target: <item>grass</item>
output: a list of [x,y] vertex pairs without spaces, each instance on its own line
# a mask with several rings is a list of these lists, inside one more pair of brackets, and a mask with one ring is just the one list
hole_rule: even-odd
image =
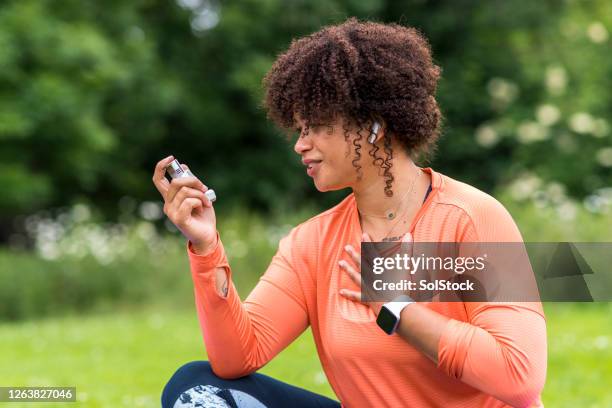
[[544,404],[553,407],[612,407],[612,394],[609,387],[612,382],[612,303],[597,303],[593,304],[544,304],[547,317],[548,349],[548,369],[547,382],[544,392]]
[[[154,308],[141,310],[124,310],[118,312],[0,324],[0,349],[4,351],[0,373],[2,385],[29,386],[77,386],[77,402],[63,404],[67,406],[106,407],[156,407],[164,384],[179,366],[188,361],[205,359],[206,355],[194,310],[174,310]],[[612,374],[612,304],[545,304],[548,322],[549,358],[548,375],[543,397],[545,405],[556,407],[612,407],[612,396],[608,389]],[[322,372],[310,331],[307,331],[259,372],[334,398],[335,397]],[[22,404],[34,407],[40,404]],[[62,406],[55,402],[49,406]]]
[[[159,400],[163,386],[177,368],[185,362],[205,359],[206,355],[194,310],[175,311],[150,309],[36,320],[19,323],[7,323],[0,325],[0,349],[4,351],[0,371],[0,378],[3,386],[77,386],[77,406],[96,407],[154,407],[160,405]],[[304,385],[316,392],[334,396],[323,376],[309,330],[278,357],[261,371],[291,383]],[[22,406],[41,406],[31,402]],[[74,403],[63,404],[74,407]]]

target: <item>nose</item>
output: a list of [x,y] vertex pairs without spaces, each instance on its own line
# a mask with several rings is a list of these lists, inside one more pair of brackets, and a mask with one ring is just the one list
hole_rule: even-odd
[[310,150],[312,147],[312,143],[311,138],[303,134],[300,134],[294,146],[294,151],[298,154],[302,155],[303,153],[304,152]]

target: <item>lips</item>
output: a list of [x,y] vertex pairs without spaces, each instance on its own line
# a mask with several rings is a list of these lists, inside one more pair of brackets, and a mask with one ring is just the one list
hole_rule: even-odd
[[323,160],[319,160],[305,159],[307,160],[302,160],[302,163],[307,167],[306,171],[309,176],[313,176],[318,170],[322,161]]
[[311,163],[321,162],[322,160],[307,159],[303,159],[302,162],[305,165],[309,165]]

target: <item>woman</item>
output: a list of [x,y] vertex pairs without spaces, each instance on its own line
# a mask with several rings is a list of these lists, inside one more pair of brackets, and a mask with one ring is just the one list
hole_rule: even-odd
[[283,129],[294,129],[300,134],[294,147],[319,192],[350,188],[353,192],[336,206],[293,228],[280,242],[278,250],[264,275],[245,301],[241,301],[232,282],[232,272],[216,227],[214,209],[203,193],[208,188],[194,177],[167,182],[163,172],[173,157],[158,162],[153,180],[165,200],[164,212],[189,240],[187,247],[195,289],[197,310],[210,362],[191,362],[178,370],[166,386],[162,398],[163,407],[204,406],[272,407],[281,406],[340,406],[338,402],[254,372],[268,362],[310,326],[326,376],[343,407],[456,406],[469,407],[538,406],[546,372],[546,326],[540,303],[407,303],[400,312],[395,334],[387,335],[376,323],[383,303],[362,301],[360,294],[360,241],[449,242],[523,242],[519,231],[505,208],[490,195],[428,168],[416,167],[416,159],[432,151],[438,136],[441,117],[434,95],[440,71],[433,63],[428,43],[414,28],[349,20],[293,42],[288,50],[279,57],[264,80],[268,116]]

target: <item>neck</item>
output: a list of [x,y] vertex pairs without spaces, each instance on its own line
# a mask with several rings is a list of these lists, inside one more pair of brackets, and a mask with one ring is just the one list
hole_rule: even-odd
[[384,193],[385,183],[385,178],[378,174],[378,169],[373,167],[353,188],[353,191],[359,211],[363,214],[369,214],[384,217],[387,210],[395,210],[402,205],[401,200],[414,201],[417,195],[408,193],[408,190],[419,191],[419,185],[415,183],[415,179],[421,171],[407,156],[394,158],[391,170],[393,174],[394,178],[392,186],[393,196],[389,197]]

